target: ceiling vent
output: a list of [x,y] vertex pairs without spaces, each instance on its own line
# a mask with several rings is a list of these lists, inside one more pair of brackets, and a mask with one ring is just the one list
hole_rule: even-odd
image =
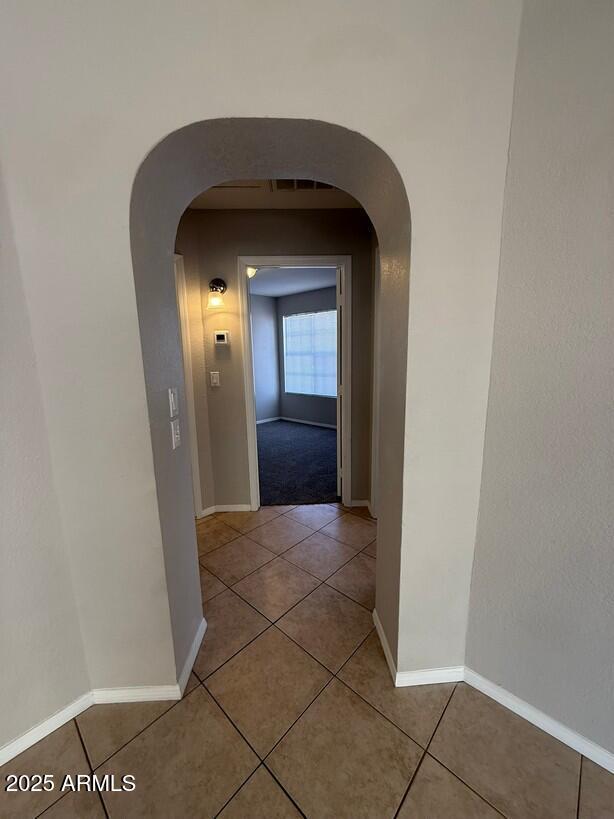
[[323,182],[305,179],[277,179],[271,181],[272,190],[275,191],[312,190],[324,190],[328,189],[332,190],[336,189],[333,186]]

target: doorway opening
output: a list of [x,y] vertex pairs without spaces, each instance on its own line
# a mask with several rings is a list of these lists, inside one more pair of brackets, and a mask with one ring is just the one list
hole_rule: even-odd
[[351,438],[352,416],[351,400],[352,336],[351,299],[351,257],[347,256],[265,256],[254,257],[244,256],[239,259],[239,280],[245,302],[243,330],[252,509],[262,505],[293,505],[342,502],[351,507]]
[[[401,541],[403,503],[409,290],[410,217],[407,197],[401,177],[386,152],[360,134],[329,123],[299,119],[228,119],[193,123],[166,136],[143,161],[134,183],[131,202],[131,243],[159,513],[178,678],[182,677],[198,652],[203,623],[194,522],[191,452],[169,435],[169,390],[176,389],[179,396],[179,416],[170,420],[187,430],[186,393],[173,267],[175,251],[183,255],[188,293],[192,293],[193,275],[184,247],[175,244],[178,224],[185,210],[201,192],[235,179],[317,180],[351,195],[364,208],[377,236],[372,252],[379,248],[380,267],[379,310],[383,317],[379,341],[377,445],[364,449],[378,452],[378,542],[375,622],[387,645],[392,662],[396,661],[399,633]],[[210,356],[214,341],[205,324],[200,344],[194,346],[197,374],[205,378],[210,411],[227,424],[223,431],[197,443],[199,455],[208,450],[217,475],[200,465],[201,492],[213,495],[216,518],[208,517],[222,539],[228,535],[222,524],[232,527],[233,497],[241,497],[242,511],[265,518],[261,512],[251,511],[245,399],[225,401],[222,391],[211,385],[207,359],[227,362],[227,384],[245,378],[227,346],[218,359]],[[241,342],[235,270],[224,300],[232,309],[224,318],[232,350]],[[332,522],[326,534],[334,538],[334,529],[358,529],[353,516],[343,524]],[[220,277],[220,258],[208,264],[210,282]],[[237,532],[252,531],[252,523],[236,520]],[[250,252],[262,252],[255,242],[234,255]],[[305,245],[285,252],[302,254]],[[352,481],[357,475],[357,464],[352,461]],[[340,252],[339,243],[328,252]]]

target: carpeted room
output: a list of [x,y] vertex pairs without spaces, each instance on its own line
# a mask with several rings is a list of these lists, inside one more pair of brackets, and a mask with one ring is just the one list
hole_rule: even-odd
[[260,491],[261,505],[318,503],[337,501],[337,336],[336,269],[331,268],[261,269],[250,282],[250,295]]

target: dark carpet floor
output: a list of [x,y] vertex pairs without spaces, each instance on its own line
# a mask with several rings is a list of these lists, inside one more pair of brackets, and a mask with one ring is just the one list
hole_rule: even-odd
[[275,421],[257,425],[260,491],[260,505],[277,505],[333,502],[337,500],[336,488],[337,476],[336,430],[285,421]]

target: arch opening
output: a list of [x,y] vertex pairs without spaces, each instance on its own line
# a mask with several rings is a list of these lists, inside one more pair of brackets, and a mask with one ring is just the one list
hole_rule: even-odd
[[168,386],[177,385],[184,396],[185,390],[173,268],[177,227],[186,207],[204,190],[235,179],[285,178],[318,180],[348,193],[363,206],[376,232],[380,262],[379,312],[382,318],[378,366],[379,423],[378,440],[378,544],[376,612],[396,662],[398,638],[409,295],[410,211],[404,184],[390,157],[379,147],[356,132],[329,123],[299,119],[236,118],[195,122],[168,135],[146,156],[134,180],[129,227],[158,502],[177,672],[183,669],[202,619],[193,519],[191,463],[188,448],[170,449],[168,431]]

